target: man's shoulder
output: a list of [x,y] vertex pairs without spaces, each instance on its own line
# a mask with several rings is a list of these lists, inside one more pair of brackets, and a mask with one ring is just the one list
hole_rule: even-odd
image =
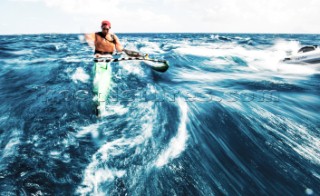
[[111,34],[111,35],[113,39],[118,39],[118,36],[114,33]]

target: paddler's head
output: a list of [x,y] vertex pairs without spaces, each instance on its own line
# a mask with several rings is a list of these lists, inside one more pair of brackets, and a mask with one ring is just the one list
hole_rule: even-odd
[[111,23],[109,21],[106,20],[102,21],[101,26],[101,28],[103,33],[107,34],[111,28]]

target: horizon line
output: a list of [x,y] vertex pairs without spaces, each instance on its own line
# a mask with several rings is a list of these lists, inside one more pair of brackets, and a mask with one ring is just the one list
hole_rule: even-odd
[[[269,32],[263,33],[259,32],[116,32],[116,34],[254,34],[273,35],[320,35],[320,33],[291,33],[277,32],[279,33],[273,32]],[[0,36],[7,36],[22,35],[20,36],[27,35],[64,35],[79,35],[89,33],[87,32],[71,33],[53,32],[51,33],[48,32],[44,33],[23,33],[19,34],[15,33],[11,34],[0,34]]]

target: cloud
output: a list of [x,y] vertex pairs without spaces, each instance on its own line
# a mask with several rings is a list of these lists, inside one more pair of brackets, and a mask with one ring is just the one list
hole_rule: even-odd
[[[159,25],[170,24],[172,20],[169,16],[165,14],[160,11],[156,11],[153,5],[143,4],[143,0],[132,0],[128,3],[123,0],[54,0],[31,0],[40,2],[51,8],[59,9],[75,17],[75,21],[79,21],[80,25],[87,26],[82,28],[91,30],[96,29],[100,24],[101,20],[107,19],[112,21],[113,24],[123,31],[127,31],[124,29],[129,29],[135,31],[150,31],[150,29],[159,28]],[[17,0],[20,1],[30,1],[28,0]]]
[[108,12],[113,14],[118,12],[122,10],[119,7],[119,1],[113,0],[106,0],[108,1],[100,0],[90,0],[92,1],[84,0],[67,0],[69,1],[61,0],[44,0],[46,4],[47,5],[51,7],[57,7],[65,11],[70,13],[81,14],[102,14]]
[[223,29],[229,29],[230,32],[285,32],[289,33],[300,32],[313,32],[320,33],[320,27],[317,20],[320,18],[320,14],[317,10],[320,6],[320,1],[312,0],[309,1],[297,0],[292,1],[288,0],[255,0],[227,0],[225,1],[207,1],[204,7],[200,8],[197,6],[189,7],[196,13],[198,13],[202,26],[204,23],[211,24],[213,28],[218,28],[220,32]]
[[318,9],[320,6],[320,1],[316,0],[280,0],[201,0],[197,1],[187,0],[132,0],[128,1],[122,0],[13,0],[17,2],[34,2],[41,3],[48,7],[61,10],[75,17],[79,21],[88,21],[80,25],[93,27],[93,23],[97,26],[101,19],[109,19],[117,26],[117,30],[129,32],[232,32],[248,32],[273,33],[277,32],[290,33],[320,33],[320,26],[317,21],[320,16]]

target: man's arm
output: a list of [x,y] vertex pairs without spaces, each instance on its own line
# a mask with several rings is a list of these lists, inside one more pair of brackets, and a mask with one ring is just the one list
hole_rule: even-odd
[[123,52],[127,54],[128,56],[133,57],[142,57],[146,55],[142,54],[141,54],[138,52],[124,49],[120,42],[118,37],[114,34],[115,44],[115,45],[117,52]]
[[89,34],[85,34],[85,39],[88,45],[92,48],[96,47],[95,46],[95,39],[96,41],[95,37],[95,33],[91,33]]
[[121,43],[120,42],[119,38],[114,34],[115,43],[115,47],[117,51],[118,52],[122,52],[123,51],[123,47]]

